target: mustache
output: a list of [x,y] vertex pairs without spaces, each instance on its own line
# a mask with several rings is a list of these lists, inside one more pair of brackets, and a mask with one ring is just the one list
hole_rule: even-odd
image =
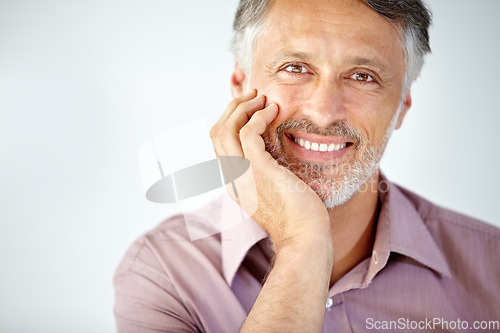
[[309,134],[314,134],[324,136],[337,136],[352,142],[356,143],[363,144],[363,138],[360,131],[354,127],[344,122],[336,122],[332,123],[325,128],[322,128],[315,125],[308,119],[296,119],[294,120],[286,120],[276,129],[277,139],[281,139],[284,132],[292,130],[301,130]]

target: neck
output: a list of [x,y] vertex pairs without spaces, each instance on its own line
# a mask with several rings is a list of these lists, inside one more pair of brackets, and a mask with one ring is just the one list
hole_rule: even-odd
[[371,255],[375,236],[375,231],[379,208],[378,191],[379,171],[377,170],[362,188],[347,202],[343,205],[329,210],[330,219],[334,252],[334,263],[330,283],[331,286],[346,274],[360,262]]

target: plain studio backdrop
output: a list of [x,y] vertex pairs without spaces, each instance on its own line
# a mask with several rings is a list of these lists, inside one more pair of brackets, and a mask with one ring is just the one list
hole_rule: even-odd
[[[171,128],[203,117],[212,125],[230,100],[229,83],[233,62],[229,49],[232,21],[237,1],[109,0],[70,1],[64,0],[29,1],[23,0],[0,0],[0,332],[114,332],[112,276],[123,254],[134,239],[178,210],[177,205],[155,204],[145,199],[139,174],[137,154],[142,143]],[[437,203],[500,226],[499,195],[500,182],[498,173],[500,169],[498,128],[500,121],[498,82],[500,78],[499,58],[500,2],[493,0],[469,1],[433,0],[434,22],[431,33],[432,55],[428,57],[421,77],[413,87],[413,105],[401,129],[394,134],[382,164],[389,178]],[[191,147],[185,146],[185,154],[190,154]]]

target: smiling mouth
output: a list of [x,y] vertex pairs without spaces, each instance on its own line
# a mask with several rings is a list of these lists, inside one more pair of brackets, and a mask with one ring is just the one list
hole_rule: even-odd
[[320,152],[329,152],[338,151],[347,147],[353,144],[352,142],[334,143],[319,142],[315,142],[307,140],[301,138],[297,138],[292,135],[288,135],[293,142],[307,150],[310,150]]

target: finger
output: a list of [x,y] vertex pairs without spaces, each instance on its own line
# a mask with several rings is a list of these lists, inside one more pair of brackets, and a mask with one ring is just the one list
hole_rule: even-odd
[[241,146],[239,134],[240,129],[246,124],[255,112],[262,110],[265,105],[265,96],[258,96],[253,99],[239,104],[235,110],[224,124],[218,129],[213,132],[212,140],[214,141],[214,145],[217,147],[219,156],[223,154],[227,156],[243,156],[243,152]]
[[241,103],[236,109],[229,117],[223,127],[233,131],[234,133],[238,134],[242,127],[250,120],[254,113],[260,110],[264,109],[266,100],[265,96],[260,95],[249,101]]
[[222,126],[236,109],[241,103],[248,101],[256,97],[257,93],[256,89],[252,89],[246,94],[238,98],[233,99],[228,105],[217,122],[213,127],[218,128]]
[[267,127],[276,117],[278,113],[278,106],[273,103],[264,109],[255,113],[248,123],[240,130],[240,139],[243,152],[245,157],[249,159],[252,162],[259,163],[264,162],[272,158],[270,154],[265,151],[265,145],[261,136],[265,131]]

